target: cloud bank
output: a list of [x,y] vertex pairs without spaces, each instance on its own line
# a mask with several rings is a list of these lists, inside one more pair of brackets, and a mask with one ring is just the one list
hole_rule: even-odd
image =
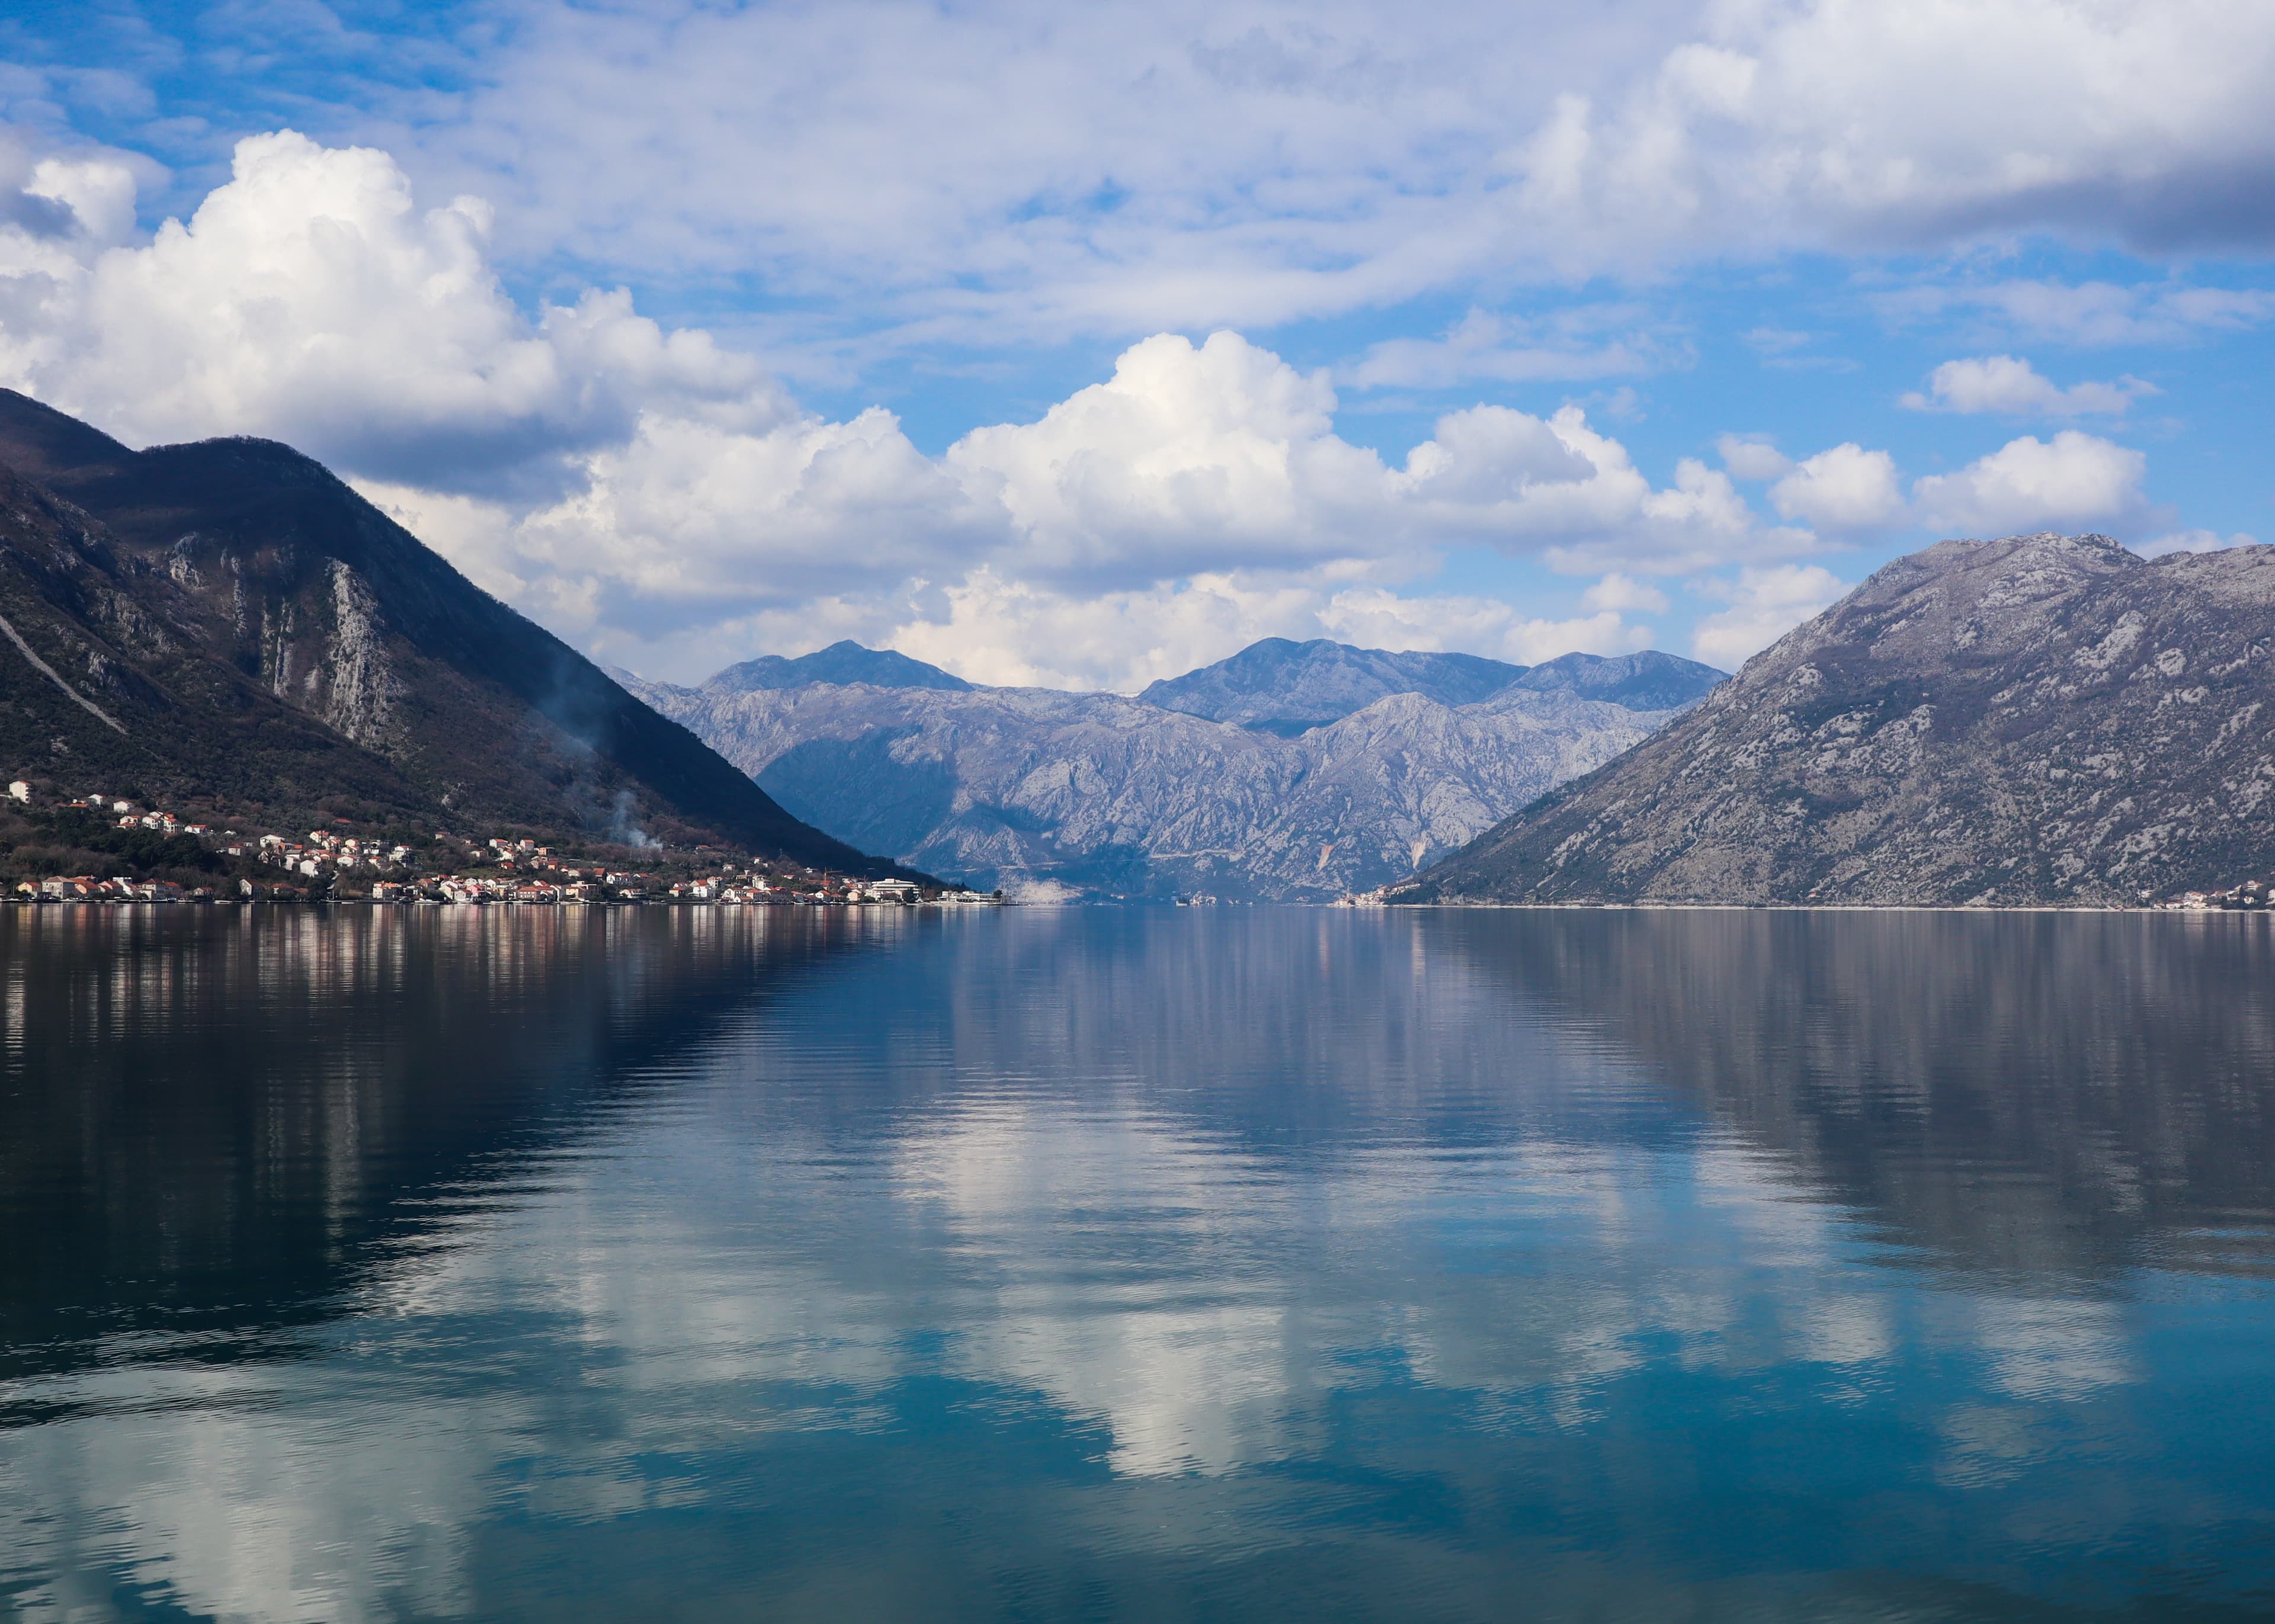
[[[1764,439],[1723,439],[1721,467],[1683,457],[1661,485],[1576,404],[1539,414],[1485,404],[1447,412],[1400,458],[1343,437],[1334,384],[1232,331],[1150,336],[1125,348],[1107,375],[1026,421],[981,426],[929,457],[881,407],[835,421],[805,410],[751,357],[639,313],[628,291],[593,289],[524,313],[495,267],[495,214],[472,195],[423,209],[389,155],[279,132],[241,141],[228,181],[144,240],[132,230],[134,172],[99,155],[32,164],[21,193],[43,207],[0,224],[0,378],[139,443],[237,432],[285,439],[336,466],[480,581],[608,659],[685,677],[761,650],[792,652],[847,635],[899,646],[979,678],[1131,688],[1273,633],[1473,650],[1530,661],[1574,647],[1612,653],[1648,644],[1674,589],[1721,607],[1699,625],[1697,649],[1727,662],[1800,617],[1839,583],[1813,556],[1850,538],[1916,522],[1974,531],[2145,524],[2143,454],[2076,430],[2015,440],[1954,473],[1916,480],[1907,500],[1893,456],[1849,442],[1794,461]],[[1593,584],[1569,611],[1534,615],[1492,596],[1428,586],[1448,556],[1493,553]],[[1772,479],[1765,519],[1736,483]]]
[[[2264,116],[2264,87],[2275,75],[2275,17],[2219,0],[1933,0],[1901,6],[1831,0],[1533,8],[1516,28],[1502,9],[1460,4],[1393,13],[1359,0],[1243,0],[1037,12],[1016,4],[598,8],[532,3],[510,7],[512,48],[481,60],[448,126],[427,125],[407,98],[381,101],[366,122],[399,132],[424,179],[502,200],[515,252],[619,266],[663,278],[763,270],[769,285],[797,297],[855,286],[873,324],[918,340],[1022,329],[1039,335],[1262,326],[1385,304],[1461,283],[1629,273],[1732,256],[1942,249],[2030,232],[2152,254],[2275,246],[2264,199],[2275,180],[2275,128]],[[1389,346],[1364,363],[1378,378],[1423,378],[1467,359],[1513,376],[1621,367],[1617,345],[1580,359],[1553,339],[1470,334],[1436,350]]]

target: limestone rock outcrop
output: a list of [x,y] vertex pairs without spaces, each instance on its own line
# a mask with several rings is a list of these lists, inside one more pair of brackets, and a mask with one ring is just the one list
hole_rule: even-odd
[[2275,548],[2258,547],[2145,560],[2105,537],[2048,534],[1945,541],[1888,564],[1841,601],[1765,651],[1682,719],[1603,768],[1566,784],[1403,887],[1394,901],[2132,906],[2275,869]]

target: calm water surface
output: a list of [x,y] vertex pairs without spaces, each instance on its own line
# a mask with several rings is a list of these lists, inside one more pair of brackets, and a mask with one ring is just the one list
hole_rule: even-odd
[[2275,939],[2263,918],[1043,910],[812,917],[780,911],[45,910],[0,916],[0,1616],[45,1620],[2240,1619],[2275,1613]]

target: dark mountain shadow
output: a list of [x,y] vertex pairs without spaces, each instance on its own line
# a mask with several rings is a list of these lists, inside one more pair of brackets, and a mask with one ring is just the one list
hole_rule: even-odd
[[893,853],[914,853],[952,813],[960,787],[948,762],[935,760],[899,761],[892,755],[893,744],[918,730],[912,728],[875,729],[855,739],[820,738],[793,746],[756,775],[757,783],[797,819],[836,830],[840,838],[861,850]]
[[2104,1276],[2142,1263],[2259,1273],[2275,1266],[2275,931],[2264,918],[2227,916],[1561,910],[1434,914],[1433,933],[1490,978],[1617,1047],[1753,1143],[1775,1152],[1803,1183],[1876,1217],[1893,1239],[1956,1266]]
[[[1106,1076],[1114,1090],[1267,1166],[1349,1157],[1385,1145],[1487,1149],[1525,1141],[1677,1150],[1715,1130],[1764,1152],[1759,1173],[1802,1200],[1854,1211],[1901,1258],[1921,1265],[2067,1278],[2099,1288],[2143,1264],[2230,1273],[2275,1272],[2275,925],[2245,917],[1504,910],[1379,915],[1334,910],[1079,910],[1026,911],[994,930],[958,932],[956,950],[881,956],[821,995],[845,1003],[849,1053],[872,1052],[865,1076],[903,1113],[952,1101],[968,1076]],[[898,1058],[938,1048],[930,1027],[942,1008],[955,1011],[955,1064],[912,1065]]]
[[75,908],[0,915],[7,1046],[0,1088],[0,1199],[10,1243],[0,1250],[0,1379],[77,1368],[158,1333],[176,1358],[226,1359],[287,1329],[329,1319],[375,1269],[448,1238],[461,1215],[513,1197],[532,1161],[660,1084],[655,1080],[719,1029],[864,940],[853,924],[765,910],[187,910],[161,914]]
[[117,759],[175,794],[271,805],[293,822],[339,795],[377,816],[625,835],[634,827],[683,843],[722,842],[821,865],[876,873],[891,869],[797,821],[689,731],[659,714],[559,638],[491,596],[329,471],[283,444],[236,437],[134,451],[21,394],[0,389],[0,594],[17,649],[0,661],[0,715],[29,718],[8,734],[19,760],[81,771]]

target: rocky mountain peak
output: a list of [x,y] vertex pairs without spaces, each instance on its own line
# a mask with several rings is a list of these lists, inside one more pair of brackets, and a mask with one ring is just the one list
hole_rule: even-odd
[[1417,692],[1449,706],[1470,703],[1497,691],[1524,675],[1527,668],[1468,654],[1364,649],[1322,638],[1304,642],[1266,638],[1213,665],[1151,684],[1138,696],[1145,704],[1289,737],[1334,721],[1392,693]]
[[488,595],[314,460],[276,442],[233,437],[136,451],[23,395],[0,390],[0,459],[25,493],[0,516],[0,611],[16,634],[1,677],[0,740],[23,766],[49,752],[92,764],[115,757],[148,783],[294,814],[336,799],[416,821],[451,820],[730,844],[849,870],[888,869],[797,820],[685,729],[657,715],[567,645]]
[[1693,713],[1619,760],[1544,797],[1424,877],[1414,895],[1547,902],[2132,903],[2266,866],[2275,841],[2275,715],[2270,715],[2275,549],[2256,548],[2145,562],[2105,536],[2035,535],[1940,542],[1882,569],[1844,600],[1756,657]]
[[864,684],[881,688],[969,691],[974,685],[941,668],[892,650],[873,650],[848,638],[798,657],[763,656],[722,669],[701,685],[701,691],[725,694],[789,689],[812,684]]

